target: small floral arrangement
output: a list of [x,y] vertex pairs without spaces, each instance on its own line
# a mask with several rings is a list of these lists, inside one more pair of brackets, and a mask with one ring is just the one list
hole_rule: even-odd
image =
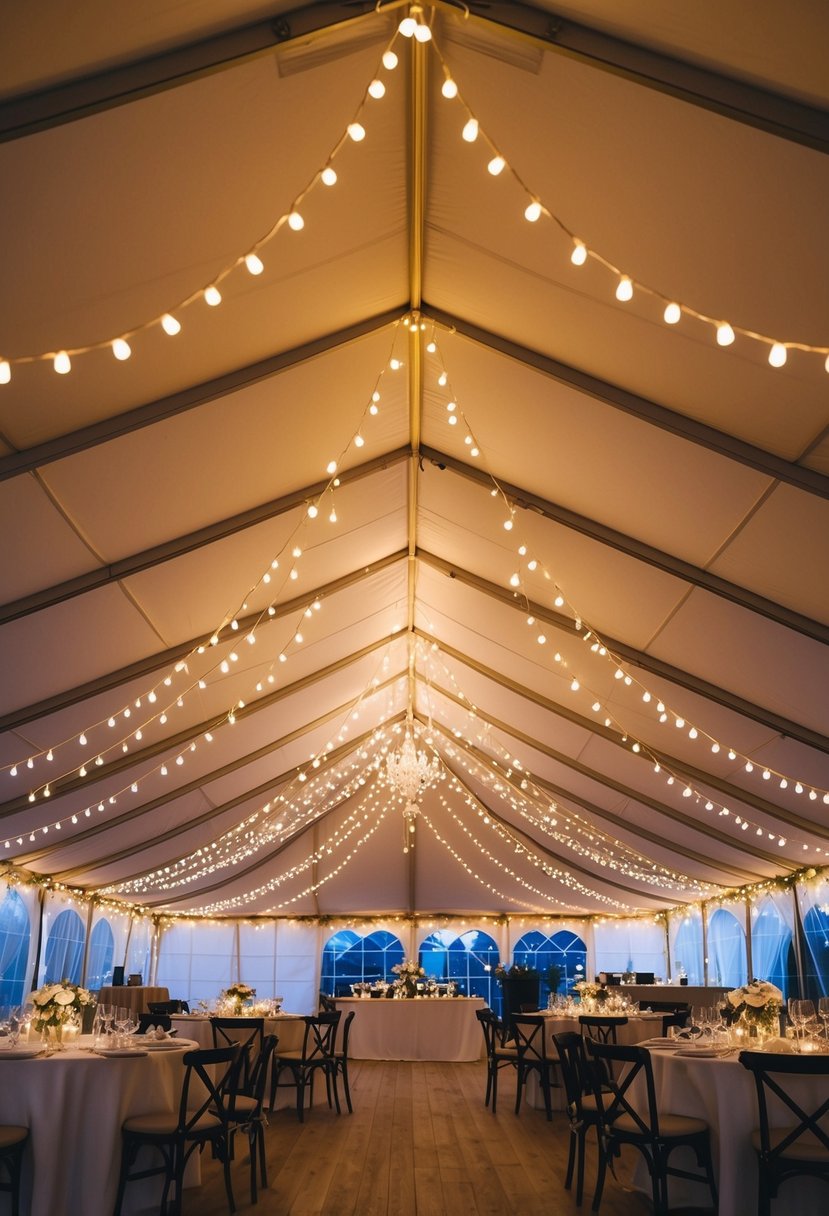
[[256,990],[250,986],[242,982],[238,982],[230,986],[220,993],[219,999],[220,1003],[230,1007],[237,1013],[240,1013],[244,1003],[252,1001],[256,995]]
[[64,979],[58,983],[48,984],[32,994],[31,999],[35,1008],[32,1026],[39,1033],[50,1027],[62,1027],[69,1019],[75,1011],[80,1011],[86,1006],[96,1004],[96,998],[91,992]]
[[594,1001],[602,1003],[607,999],[608,994],[606,988],[599,983],[585,980],[581,980],[574,984],[573,989],[580,997],[582,1001]]
[[423,967],[413,960],[405,960],[391,968],[392,972],[396,974],[402,979],[409,977],[414,980],[425,976],[426,973]]
[[783,1004],[783,994],[777,987],[768,981],[753,979],[751,982],[727,993],[720,1011],[726,1022],[733,1023],[741,1019],[772,1029],[776,1027]]
[[538,973],[535,968],[525,965],[513,963],[509,968],[505,967],[503,963],[498,963],[493,970],[493,973],[500,983],[505,979],[536,976]]

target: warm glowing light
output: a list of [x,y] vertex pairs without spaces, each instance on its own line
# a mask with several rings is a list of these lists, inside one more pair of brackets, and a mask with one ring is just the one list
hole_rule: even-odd
[[425,43],[431,40],[432,36],[431,28],[427,25],[423,23],[416,24],[414,31],[414,36],[417,41],[421,43]]
[[321,180],[323,184],[329,187],[335,185],[338,179],[336,172],[331,166],[327,166],[321,173]]
[[54,356],[53,365],[55,372],[62,375],[68,374],[71,369],[71,361],[67,352],[62,351]]
[[391,50],[387,50],[382,57],[383,66],[390,71],[394,70],[398,64],[398,57],[395,52]]
[[257,276],[263,273],[264,269],[264,264],[256,253],[248,253],[245,258],[245,264],[247,269],[252,276]]
[[351,122],[347,128],[347,133],[354,143],[364,141],[366,134],[365,128],[359,122]]
[[169,336],[174,336],[181,332],[181,323],[172,315],[166,312],[161,319],[161,325],[165,333]]
[[728,322],[723,322],[717,325],[716,336],[718,345],[725,347],[734,343],[735,339],[734,331]]
[[632,299],[633,293],[633,284],[631,279],[627,276],[623,275],[620,279],[615,292],[616,299],[622,302],[626,302]]
[[378,79],[374,79],[368,87],[368,94],[374,99],[379,100],[385,95],[386,89],[384,83]]
[[294,210],[288,215],[287,220],[288,226],[294,231],[301,231],[304,227],[304,220],[301,214],[298,211]]
[[329,475],[333,475],[337,469],[337,462],[333,460],[328,463],[326,467],[326,471]]
[[526,220],[532,223],[536,222],[540,217],[542,213],[541,203],[534,199],[526,208],[524,214]]
[[488,172],[493,176],[498,176],[502,172],[506,165],[505,159],[501,155],[497,155],[489,161],[487,166]]
[[0,360],[0,384],[9,384],[11,377],[11,367],[8,361],[4,360]]
[[455,81],[448,76],[444,81],[441,91],[444,98],[449,99],[454,99],[458,93],[458,87]]
[[585,264],[588,254],[587,248],[581,240],[575,240],[570,259],[572,263],[577,266],[581,266]]
[[417,24],[416,20],[412,16],[407,16],[402,19],[398,27],[398,31],[403,37],[410,38],[414,35]]
[[212,307],[216,307],[221,303],[222,299],[221,293],[215,285],[210,285],[204,292],[204,299],[207,304]]
[[479,125],[476,118],[470,117],[464,126],[462,132],[462,137],[464,141],[471,143],[476,141],[479,131]]
[[120,361],[125,361],[129,359],[132,352],[129,344],[124,338],[117,338],[112,343],[112,351],[115,358]]
[[672,302],[666,306],[663,315],[663,319],[666,324],[673,325],[678,323],[681,318],[681,309],[678,303]]
[[787,349],[785,345],[776,341],[771,347],[768,358],[768,362],[772,367],[777,368],[783,367],[787,360]]

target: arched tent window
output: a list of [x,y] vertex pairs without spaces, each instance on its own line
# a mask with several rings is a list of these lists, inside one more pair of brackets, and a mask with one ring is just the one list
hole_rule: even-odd
[[114,939],[111,927],[105,919],[99,919],[94,926],[90,938],[90,949],[87,969],[86,984],[90,989],[97,991],[101,986],[111,984],[114,949]]
[[364,937],[351,930],[341,930],[332,936],[323,948],[321,975],[321,990],[337,996],[351,995],[350,985],[357,982],[393,981],[396,977],[391,969],[395,965],[403,961],[404,953],[402,945],[396,936],[386,931],[378,930]]
[[778,986],[787,1000],[790,995],[792,968],[795,964],[793,946],[793,934],[772,898],[766,896],[753,907],[751,933],[753,978],[768,980]]
[[717,908],[710,917],[708,927],[709,983],[719,986],[738,987],[747,981],[747,962],[745,932],[743,927],[732,912],[724,908]]
[[13,1005],[22,1004],[24,997],[24,987],[31,933],[29,919],[25,906],[16,891],[8,890],[0,908],[0,1005]]
[[[583,977],[587,954],[585,941],[568,930],[561,930],[549,937],[538,931],[531,931],[523,935],[514,946],[513,961],[518,964],[533,967],[541,973],[542,981],[539,998],[540,1007],[545,1008],[550,990],[545,978],[548,968],[553,965],[557,966],[561,973],[557,991],[567,993],[579,975]],[[579,972],[575,971],[578,964],[583,969]]]
[[70,908],[59,914],[52,925],[46,944],[43,984],[60,982],[63,978],[74,984],[80,984],[85,931],[79,914]]
[[702,945],[702,918],[698,911],[696,912],[683,913],[673,938],[672,953],[672,973],[678,978],[683,970],[690,985],[698,986],[704,984],[704,973],[702,965],[703,950]]
[[804,990],[809,997],[816,995],[829,995],[829,913],[820,906],[814,905],[805,912],[803,919],[803,930],[808,952]]
[[492,973],[499,960],[499,952],[495,941],[483,931],[469,930],[458,936],[451,928],[434,932],[425,939],[420,948],[420,963],[429,977],[434,977],[438,982],[455,981],[460,992],[466,995],[483,997],[493,1009],[495,996],[500,1002],[500,993]]

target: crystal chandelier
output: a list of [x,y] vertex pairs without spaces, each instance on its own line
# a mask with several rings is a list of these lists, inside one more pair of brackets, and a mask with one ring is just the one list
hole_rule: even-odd
[[408,725],[405,738],[399,750],[389,755],[386,761],[386,773],[388,782],[393,791],[403,796],[406,802],[403,812],[405,824],[404,852],[408,852],[410,846],[414,845],[415,822],[419,812],[418,799],[421,793],[439,776],[439,760],[435,754],[430,761],[425,753],[416,749]]

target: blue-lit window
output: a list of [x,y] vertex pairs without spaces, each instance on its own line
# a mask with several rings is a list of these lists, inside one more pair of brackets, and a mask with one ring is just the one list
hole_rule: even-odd
[[403,961],[404,955],[402,944],[396,936],[386,931],[376,931],[364,937],[351,930],[341,930],[332,936],[323,949],[321,973],[321,991],[337,996],[351,996],[351,984],[358,982],[375,982],[381,979],[391,983],[396,977],[391,968]]
[[113,971],[114,940],[112,930],[108,922],[104,919],[99,919],[94,926],[90,938],[90,947],[86,983],[87,987],[96,991],[102,986],[111,984]]
[[500,1002],[500,992],[492,972],[499,960],[499,952],[495,942],[487,933],[471,929],[458,936],[452,929],[437,930],[423,941],[420,950],[420,963],[429,978],[434,978],[439,983],[454,981],[459,992],[465,995],[483,997],[492,1008],[496,1008],[494,1001]]
[[541,973],[542,980],[539,997],[539,1007],[545,1008],[550,991],[545,979],[546,970],[552,965],[559,967],[561,973],[557,992],[568,993],[575,982],[585,976],[587,951],[584,941],[568,930],[561,930],[549,937],[538,931],[532,931],[525,934],[516,943],[513,953],[513,963],[534,968]]
[[46,943],[44,983],[57,983],[64,979],[74,984],[80,984],[85,934],[83,923],[75,910],[68,909],[60,913],[54,921]]
[[5,898],[0,906],[0,1005],[17,1005],[23,1003],[25,978],[28,959],[31,933],[28,914],[21,898],[15,890],[8,890]]
[[804,914],[803,927],[807,948],[804,964],[805,972],[803,989],[806,996],[811,997],[829,995],[829,914],[820,907],[814,905]]
[[744,928],[731,912],[723,908],[719,908],[714,911],[709,920],[708,927],[709,983],[716,986],[720,985],[732,988],[744,984],[747,980],[747,958],[745,934]]

